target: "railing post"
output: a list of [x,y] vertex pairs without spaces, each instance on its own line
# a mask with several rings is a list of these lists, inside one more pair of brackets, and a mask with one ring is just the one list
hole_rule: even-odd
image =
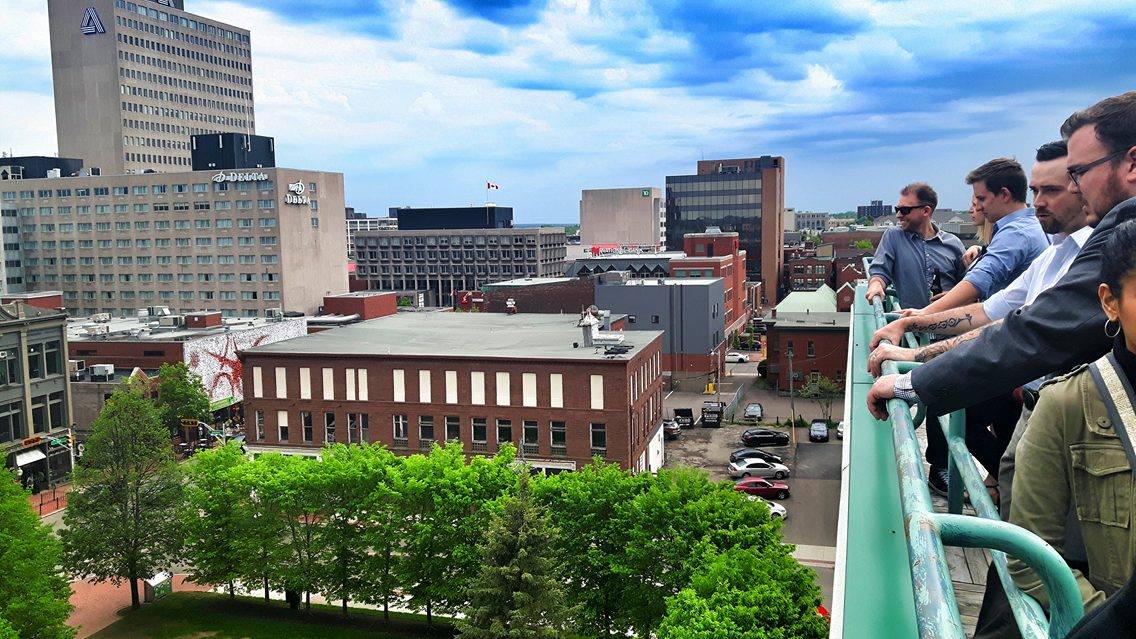
[[[948,512],[954,514],[962,514],[964,488],[960,471],[959,463],[955,460],[955,455],[950,454],[950,442],[959,441],[965,445],[965,411],[956,411],[950,415],[947,427],[944,433],[948,446]],[[939,428],[942,429],[942,418],[934,418],[939,424]]]

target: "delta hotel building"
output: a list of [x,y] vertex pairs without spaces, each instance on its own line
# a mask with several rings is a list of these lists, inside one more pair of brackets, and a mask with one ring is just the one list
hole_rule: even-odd
[[80,4],[62,0],[48,0],[59,157],[0,158],[0,206],[3,215],[4,283],[9,292],[61,291],[64,305],[73,314],[109,313],[126,316],[150,306],[164,306],[176,313],[219,309],[225,316],[261,316],[277,310],[316,313],[324,296],[347,292],[347,258],[343,174],[277,167],[273,139],[254,135],[250,34],[246,30],[185,12],[181,0],[93,0]]

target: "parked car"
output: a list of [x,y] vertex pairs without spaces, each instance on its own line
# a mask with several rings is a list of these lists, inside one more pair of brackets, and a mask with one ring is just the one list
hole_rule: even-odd
[[777,479],[781,479],[786,477],[791,473],[785,465],[754,458],[751,458],[729,463],[727,467],[727,472],[731,478],[735,478],[752,476],[763,477],[773,477]]
[[775,454],[756,448],[745,448],[732,452],[728,461],[735,462],[744,459],[748,459],[752,458],[761,459],[768,462],[779,463],[784,463],[782,458]]
[[662,423],[664,439],[677,439],[681,434],[681,428],[677,422],[673,419],[664,419]]
[[823,420],[813,420],[810,425],[809,434],[810,441],[817,442],[825,442],[829,441],[829,432],[828,423]]
[[742,492],[748,495],[753,495],[770,498],[785,499],[790,497],[790,490],[788,485],[782,482],[772,482],[762,478],[752,477],[748,477],[736,482],[733,489],[738,492]]
[[771,518],[779,519],[783,520],[787,519],[787,509],[783,505],[755,495],[750,495],[746,494],[747,498],[751,500],[759,500],[767,505],[770,511]]
[[836,431],[836,436],[838,440],[843,440],[844,437],[845,421],[840,421],[837,426]]
[[758,403],[748,403],[744,410],[744,419],[748,420],[759,421],[763,419],[764,412],[762,404]]
[[725,358],[725,362],[740,363],[748,362],[750,358],[746,354],[734,351],[726,352]]
[[749,447],[772,446],[781,446],[788,445],[790,441],[790,436],[787,432],[761,428],[752,428],[744,431],[741,436],[742,445]]
[[703,406],[701,414],[701,421],[702,427],[721,427],[724,418],[725,404],[721,402],[707,400],[703,402]]

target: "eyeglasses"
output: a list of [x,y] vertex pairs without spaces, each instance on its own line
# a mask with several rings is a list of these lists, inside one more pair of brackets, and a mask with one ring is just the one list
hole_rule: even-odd
[[1067,168],[1067,173],[1070,179],[1078,189],[1080,188],[1079,179],[1090,170],[1095,167],[1124,155],[1128,152],[1128,148],[1107,155],[1089,163],[1081,165],[1075,165]]
[[905,216],[909,214],[914,210],[924,208],[930,205],[924,204],[918,204],[920,205],[906,206],[896,206],[895,209],[896,213],[901,216]]

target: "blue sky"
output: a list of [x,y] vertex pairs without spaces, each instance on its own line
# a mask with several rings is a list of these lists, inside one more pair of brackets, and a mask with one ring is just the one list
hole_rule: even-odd
[[[964,173],[992,157],[1009,155],[1028,164],[1037,145],[1054,138],[1065,115],[1102,97],[1136,88],[1136,68],[1129,63],[1136,26],[1135,2],[952,0],[834,0],[830,2],[569,0],[247,0],[240,2],[186,0],[186,10],[251,29],[258,133],[276,137],[279,165],[344,172],[348,204],[377,215],[397,205],[460,205],[484,202],[486,179],[502,185],[492,199],[515,207],[518,222],[576,221],[581,188],[662,186],[666,175],[691,173],[698,158],[780,155],[787,157],[787,205],[806,210],[842,211],[873,199],[893,200],[900,185],[918,178],[933,183],[946,207],[966,208],[970,199]],[[0,0],[4,46],[0,52],[0,148],[22,154],[56,151],[46,14],[44,0]]]

